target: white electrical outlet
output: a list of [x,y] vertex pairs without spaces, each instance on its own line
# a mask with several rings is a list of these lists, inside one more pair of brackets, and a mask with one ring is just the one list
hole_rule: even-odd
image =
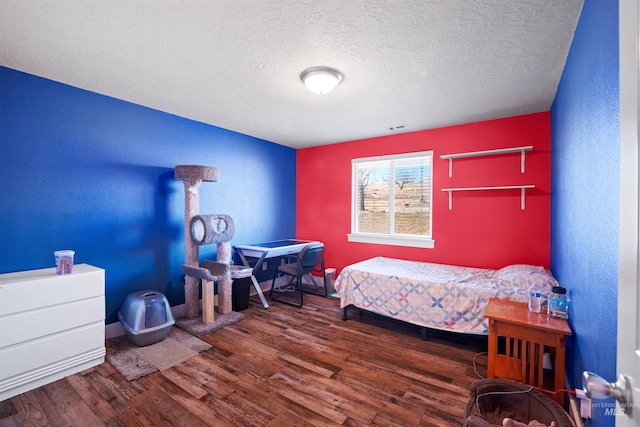
[[591,399],[587,398],[582,389],[575,389],[576,393],[576,397],[580,400],[580,416],[584,419],[591,419],[591,409],[592,405],[591,403]]

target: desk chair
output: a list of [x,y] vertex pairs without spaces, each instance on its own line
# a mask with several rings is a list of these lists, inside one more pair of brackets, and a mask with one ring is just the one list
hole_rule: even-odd
[[[269,295],[269,299],[279,302],[299,307],[303,306],[303,295],[305,291],[303,288],[302,277],[313,272],[321,272],[323,275],[323,294],[306,291],[306,293],[311,293],[323,296],[328,295],[326,277],[324,273],[324,245],[321,243],[312,243],[305,246],[298,255],[288,255],[286,258],[291,258],[296,260],[295,264],[294,262],[278,266],[275,271]],[[282,294],[286,292],[294,293],[298,294],[298,304],[293,302],[281,299],[274,298],[274,290],[276,279],[284,276],[291,276],[290,283],[286,286],[287,290],[280,290],[281,287],[275,290],[276,295],[278,293]],[[295,286],[288,286],[294,282],[293,277],[295,277]]]

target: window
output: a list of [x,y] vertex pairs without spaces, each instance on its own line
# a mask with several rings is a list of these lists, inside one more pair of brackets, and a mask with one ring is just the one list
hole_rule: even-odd
[[352,160],[352,226],[348,241],[434,248],[434,242],[431,238],[432,220],[431,212],[432,200],[432,151],[406,154],[357,159]]

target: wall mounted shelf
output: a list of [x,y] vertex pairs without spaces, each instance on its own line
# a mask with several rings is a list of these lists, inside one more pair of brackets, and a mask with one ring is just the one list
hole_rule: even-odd
[[482,151],[470,152],[466,152],[454,154],[445,154],[440,156],[441,159],[449,160],[449,177],[452,177],[452,167],[453,159],[485,156],[507,154],[521,152],[521,173],[525,173],[525,152],[533,150],[533,146],[524,146],[522,147],[517,147],[501,149],[486,150]]
[[521,209],[524,210],[525,208],[525,193],[526,189],[531,189],[535,188],[535,185],[515,185],[513,186],[500,186],[478,187],[468,187],[446,188],[441,189],[441,191],[447,191],[449,199],[449,210],[453,209],[452,208],[452,193],[456,191],[476,191],[499,190],[504,190],[521,189]]

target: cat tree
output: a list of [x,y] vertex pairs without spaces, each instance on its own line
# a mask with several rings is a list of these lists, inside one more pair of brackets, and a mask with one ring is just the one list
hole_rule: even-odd
[[[187,318],[196,318],[199,313],[199,282],[202,282],[202,323],[207,325],[215,322],[214,298],[214,282],[218,282],[218,312],[224,315],[232,312],[231,278],[230,273],[231,249],[230,241],[234,233],[234,224],[231,217],[223,214],[199,215],[199,199],[198,188],[202,182],[217,182],[219,174],[218,169],[214,167],[191,165],[177,165],[174,170],[174,178],[184,181],[185,195],[185,261],[181,268],[185,274],[185,306]],[[202,266],[199,265],[199,245],[217,244],[217,254],[216,261],[208,260],[203,261]]]

